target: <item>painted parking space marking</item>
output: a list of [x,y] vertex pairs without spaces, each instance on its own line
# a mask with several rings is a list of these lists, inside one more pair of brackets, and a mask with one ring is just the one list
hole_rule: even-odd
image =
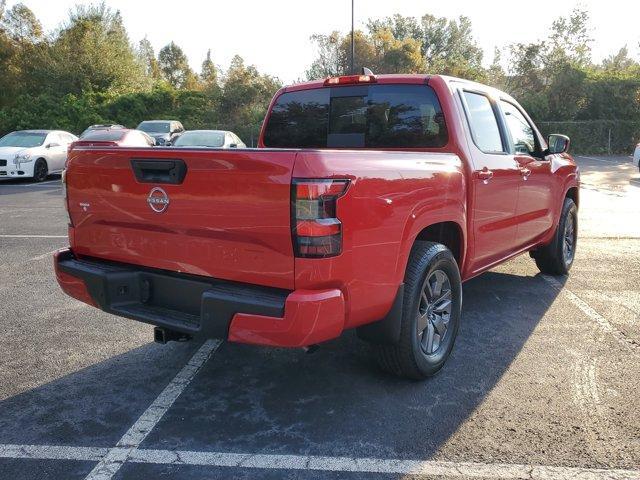
[[[603,163],[613,165],[622,163],[615,157],[611,159],[592,157],[590,156],[576,156],[577,159],[583,159],[597,161]],[[626,162],[621,162],[623,163],[627,163],[628,161]]]
[[64,238],[68,238],[68,235],[38,235],[18,234],[0,234],[0,238]]
[[125,463],[172,465],[258,469],[277,469],[286,470],[408,475],[460,478],[487,478],[539,480],[557,480],[561,479],[584,480],[640,480],[640,470],[611,469],[496,463],[435,461],[427,460],[401,460],[370,458],[337,457],[302,455],[248,454],[216,452],[157,450],[118,447],[112,449],[92,447],[15,445],[0,445],[0,458],[55,460],[99,461],[102,466],[107,458],[114,462],[114,470],[109,477],[94,476],[93,471],[88,478],[109,478]]
[[27,261],[37,261],[50,258],[52,257],[54,253],[58,251],[58,248],[54,250],[50,251],[37,256],[32,257]]
[[636,352],[640,352],[640,345],[635,342],[618,329],[582,299],[570,290],[561,284],[558,280],[551,276],[547,275],[542,275],[543,279],[563,295],[586,315],[598,325],[603,332],[611,335],[622,345]]
[[61,180],[59,179],[53,179],[55,180],[50,180],[38,183],[13,184],[6,184],[0,183],[0,187],[18,187],[22,188],[35,187],[48,187],[55,183],[61,185]]
[[17,459],[61,460],[90,461],[100,461],[107,453],[109,448],[93,447],[61,446],[1,444],[0,447],[0,458]]
[[149,433],[162,418],[181,393],[185,390],[198,371],[221,344],[221,340],[207,340],[196,352],[189,361],[171,381],[149,407],[142,414],[117,443],[115,447],[109,450],[106,454],[86,477],[87,480],[109,480],[114,476],[123,464],[136,450]]

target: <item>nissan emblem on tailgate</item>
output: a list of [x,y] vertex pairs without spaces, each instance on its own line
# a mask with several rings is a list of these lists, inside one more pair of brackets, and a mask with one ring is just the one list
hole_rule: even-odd
[[150,192],[147,198],[147,202],[152,210],[158,213],[164,212],[168,207],[170,202],[167,194],[162,188],[158,187],[154,187]]

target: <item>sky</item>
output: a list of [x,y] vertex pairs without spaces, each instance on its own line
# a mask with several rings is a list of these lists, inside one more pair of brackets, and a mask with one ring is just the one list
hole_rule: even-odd
[[[260,1],[240,0],[228,1],[106,0],[107,5],[121,12],[132,42],[136,43],[146,36],[157,51],[173,39],[185,52],[193,68],[198,71],[207,51],[211,49],[214,62],[225,70],[234,54],[241,54],[247,64],[254,64],[260,72],[276,76],[287,83],[303,77],[314,56],[314,47],[309,38],[313,33],[328,33],[334,30],[349,31],[351,23],[351,0],[284,0]],[[519,42],[529,42],[544,38],[553,18],[567,15],[576,5],[586,8],[591,14],[594,60],[600,61],[626,44],[634,57],[640,60],[640,0],[537,0],[533,2],[518,0],[481,1],[369,0],[355,0],[356,28],[364,26],[368,18],[379,18],[395,14],[419,17],[426,13],[453,18],[463,15],[471,17],[475,39],[485,52],[485,64],[492,63],[494,47]],[[86,0],[21,0],[38,16],[46,31],[52,31],[66,19],[70,8],[79,3],[96,3]],[[16,0],[8,0],[10,6]]]

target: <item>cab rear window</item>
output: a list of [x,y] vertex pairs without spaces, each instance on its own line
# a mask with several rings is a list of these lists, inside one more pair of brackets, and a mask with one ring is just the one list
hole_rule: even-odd
[[448,137],[444,116],[435,92],[428,85],[363,85],[313,89],[285,93],[279,96],[267,121],[264,137],[264,146],[279,148],[437,148],[446,145]]

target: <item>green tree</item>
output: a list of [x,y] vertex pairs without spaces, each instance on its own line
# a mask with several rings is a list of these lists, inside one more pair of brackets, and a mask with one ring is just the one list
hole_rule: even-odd
[[153,47],[146,36],[139,42],[138,50],[138,54],[145,69],[146,75],[155,81],[160,80],[162,76],[158,62]]
[[[482,66],[482,51],[473,38],[471,22],[466,16],[452,20],[425,14],[419,21],[415,18],[395,15],[382,19],[368,21],[366,32],[355,31],[355,64],[356,70],[363,66],[367,66],[377,73],[438,73],[459,76],[472,79],[485,79],[486,73]],[[350,35],[343,35],[338,32],[333,32],[328,35],[315,35],[310,38],[317,47],[317,54],[307,73],[307,78],[320,78],[331,75],[340,75],[349,72],[350,56]]]
[[334,31],[327,35],[319,34],[315,34],[310,37],[311,42],[316,46],[316,56],[306,73],[307,79],[319,79],[331,76],[338,76],[346,73],[344,67],[347,62],[343,45],[345,39],[338,31]]
[[585,68],[591,64],[591,45],[593,42],[589,32],[589,26],[590,17],[588,12],[579,8],[575,8],[567,17],[560,17],[553,21],[548,42],[548,48],[545,58],[547,68],[558,69],[562,69],[565,64],[570,64],[575,67]]
[[[393,73],[425,73],[427,66],[421,51],[421,43],[414,38],[408,37],[397,38],[393,31],[385,28],[374,31],[370,34],[371,50],[369,54],[371,66],[376,72]],[[365,58],[355,57],[364,65]]]
[[202,83],[206,90],[211,91],[219,89],[218,80],[218,70],[211,57],[211,50],[209,49],[203,62],[201,68],[200,78]]
[[250,134],[256,132],[263,119],[273,94],[282,86],[277,78],[260,74],[254,66],[246,66],[242,58],[237,55],[232,58],[230,66],[225,75],[219,107],[219,121],[223,124],[228,126],[243,138],[250,140]]
[[444,17],[437,17],[427,14],[422,17],[421,22],[424,36],[423,51],[429,72],[451,75],[476,80],[483,80],[485,75],[482,65],[483,53],[473,37],[471,20],[467,17],[461,16],[457,19],[448,20]]
[[487,79],[488,84],[496,88],[501,89],[505,89],[507,80],[507,75],[502,65],[502,53],[501,48],[495,47],[493,60],[486,73]]
[[129,41],[120,13],[110,9],[102,4],[86,6],[82,5],[77,6],[48,49],[42,57],[36,59],[33,77],[40,86],[47,85],[51,91],[77,93],[84,91],[113,92],[135,91],[149,86],[148,78],[145,74],[144,68]]
[[164,77],[174,88],[183,89],[196,89],[198,85],[197,77],[189,65],[188,59],[181,48],[172,41],[160,50],[158,58],[160,69]]
[[6,11],[6,4],[3,0],[0,4],[0,64],[2,68],[2,75],[0,75],[0,106],[11,103],[29,81],[28,67],[37,56],[38,51],[43,47],[43,33],[42,26],[30,9],[19,3]]
[[43,35],[43,30],[41,24],[35,15],[28,7],[21,3],[17,3],[10,9],[5,11],[5,2],[0,7],[0,23],[2,24],[0,27],[12,40],[19,42],[25,42],[34,43],[42,39]]
[[629,56],[629,52],[626,45],[615,54],[609,56],[603,60],[602,65],[603,69],[610,72],[624,72],[639,68],[640,64]]

